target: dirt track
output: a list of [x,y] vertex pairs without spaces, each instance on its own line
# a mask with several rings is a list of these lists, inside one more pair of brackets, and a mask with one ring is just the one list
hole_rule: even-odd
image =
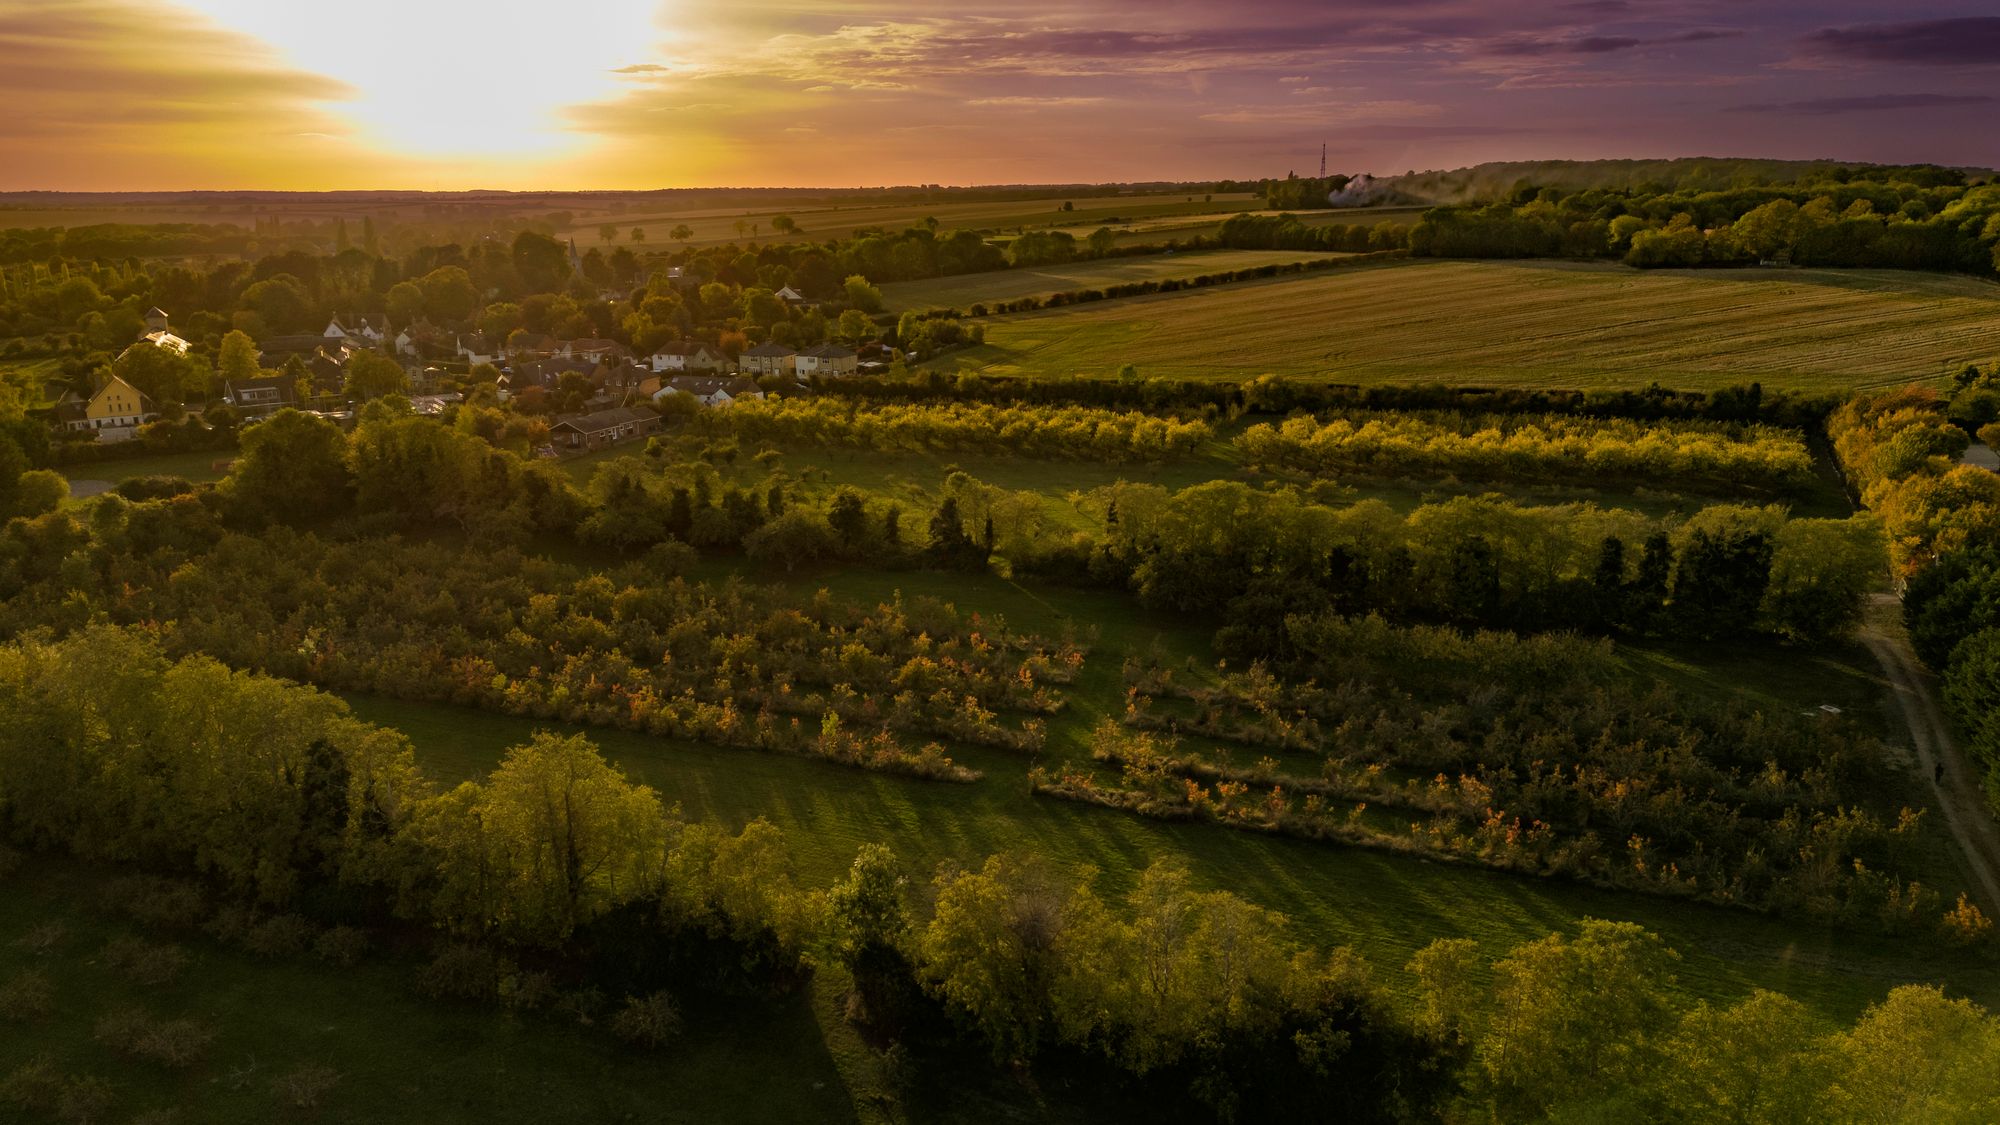
[[[2000,831],[1984,799],[1979,774],[1952,739],[1950,727],[1932,694],[1930,680],[1912,650],[1902,624],[1900,602],[1890,594],[1874,595],[1867,619],[1859,635],[1881,665],[1908,730],[1921,775],[1933,783],[1946,826],[1963,853],[1981,909],[1991,917],[2000,917]],[[1944,766],[1942,785],[1935,781],[1939,762]]]

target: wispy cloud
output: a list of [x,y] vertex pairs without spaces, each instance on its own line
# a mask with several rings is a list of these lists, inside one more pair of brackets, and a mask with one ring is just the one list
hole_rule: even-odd
[[1999,100],[1992,96],[1974,94],[1964,95],[1917,93],[1833,97],[1786,102],[1749,104],[1727,107],[1728,112],[1759,113],[1784,113],[1823,116],[1898,110],[1925,109],[1989,105]]

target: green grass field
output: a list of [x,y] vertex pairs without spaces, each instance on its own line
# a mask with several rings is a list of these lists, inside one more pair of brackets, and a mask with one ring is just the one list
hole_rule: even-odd
[[[863,842],[889,842],[918,874],[942,862],[970,862],[999,851],[1036,853],[1063,870],[1097,869],[1106,891],[1122,892],[1140,869],[1160,858],[1183,863],[1206,885],[1232,890],[1289,915],[1302,938],[1321,944],[1352,944],[1367,956],[1390,987],[1405,987],[1400,966],[1435,937],[1469,936],[1493,953],[1588,917],[1630,919],[1657,930],[1686,955],[1686,984],[1705,996],[1736,997],[1755,985],[1779,989],[1829,1012],[1851,1015],[1899,980],[1941,980],[1976,996],[2000,1000],[2000,972],[1985,962],[1913,957],[1900,943],[1724,910],[1357,849],[1275,838],[1208,825],[1167,823],[1028,795],[1025,782],[1028,760],[987,750],[954,754],[987,774],[970,786],[914,781],[810,761],[675,742],[633,733],[599,729],[591,734],[611,757],[692,816],[735,825],[762,816],[786,830],[808,882],[835,879]],[[1097,644],[1066,710],[1050,724],[1049,759],[1081,757],[1089,726],[1121,706],[1119,671],[1124,651],[1161,647],[1172,658],[1206,653],[1206,635],[1176,619],[1146,612],[1120,594],[1028,589],[999,578],[849,571],[789,580],[802,593],[823,586],[842,596],[872,600],[929,593],[970,609],[1002,613],[1015,628],[1096,630]],[[1864,655],[1846,650],[1807,658],[1754,647],[1728,655],[1680,650],[1628,650],[1625,660],[1636,674],[1661,677],[1696,691],[1747,695],[1768,707],[1801,710],[1829,702],[1868,718],[1879,708],[1882,692]],[[539,725],[531,721],[447,707],[358,696],[349,700],[363,717],[410,734],[427,768],[444,780],[480,775]],[[1941,848],[1933,885],[1952,892],[1960,881]],[[703,577],[732,573],[726,564],[708,563]]]
[[964,309],[977,302],[991,302],[1150,280],[1180,279],[1259,266],[1333,257],[1337,254],[1287,251],[1213,250],[1074,263],[1033,269],[1013,269],[889,284],[881,288],[890,311],[939,306]]
[[1019,314],[988,320],[986,346],[941,357],[939,364],[1008,373],[1110,377],[1128,361],[1144,375],[1239,378],[1271,373],[1369,383],[1412,382],[1573,387],[1666,385],[1697,390],[1760,380],[1765,386],[1827,391],[1938,379],[1967,363],[2000,357],[2000,284],[1968,278],[1887,271],[1765,270],[1641,272],[1605,263],[1415,261]]
[[[53,985],[54,1012],[26,1023],[0,1018],[0,1078],[36,1056],[47,1056],[64,1074],[108,1080],[114,1111],[95,1120],[130,1121],[143,1112],[174,1108],[174,1121],[257,1124],[290,1120],[361,1121],[388,1123],[602,1121],[722,1122],[857,1121],[858,1084],[869,1083],[866,1050],[856,1042],[829,1043],[819,1024],[832,998],[805,994],[769,1006],[741,1005],[721,1019],[689,1011],[690,1033],[660,1054],[627,1050],[606,1034],[552,1018],[518,1017],[479,1007],[423,999],[414,992],[415,963],[378,956],[352,969],[335,970],[306,955],[276,959],[255,958],[197,936],[176,941],[192,958],[177,980],[141,986],[109,968],[98,954],[110,940],[142,933],[106,911],[106,870],[39,856],[0,886],[0,982],[24,970],[40,971]],[[127,1058],[93,1041],[94,1023],[111,1012],[134,1007],[160,1018],[197,1020],[218,1033],[204,1059],[183,1071]],[[315,1114],[282,1104],[270,1085],[280,1075],[307,1065],[331,1068],[339,1077]],[[20,943],[28,932],[52,922],[65,931],[52,951],[34,954]],[[854,1058],[837,1063],[835,1048],[851,1052]]]
[[176,476],[195,482],[220,480],[225,473],[216,466],[232,459],[235,453],[228,450],[209,450],[69,464],[58,467],[58,471],[71,481],[103,481],[114,485],[132,478],[155,475]]

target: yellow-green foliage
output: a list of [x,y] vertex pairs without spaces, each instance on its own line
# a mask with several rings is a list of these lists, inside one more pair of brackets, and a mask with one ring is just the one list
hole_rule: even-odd
[[838,400],[796,398],[746,402],[703,416],[704,428],[750,441],[797,442],[811,441],[878,452],[917,451],[987,452],[1085,460],[1150,461],[1190,455],[1213,435],[1208,422],[1077,406],[996,405],[975,403],[897,404],[868,407]]
[[1637,478],[1664,485],[1687,479],[1763,488],[1794,488],[1810,482],[1813,462],[1800,432],[1773,427],[1678,421],[1649,422],[1556,415],[1478,415],[1356,412],[1324,420],[1305,415],[1249,428],[1236,439],[1236,447],[1251,463],[1321,472],[1353,471],[1385,476],[1445,473],[1468,478],[1511,480]]

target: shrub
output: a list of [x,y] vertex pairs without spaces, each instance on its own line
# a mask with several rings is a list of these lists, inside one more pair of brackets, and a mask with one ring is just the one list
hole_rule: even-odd
[[190,959],[183,949],[171,944],[155,943],[132,937],[122,937],[109,942],[100,956],[108,966],[137,983],[150,986],[164,985],[174,980]]
[[116,1052],[129,1053],[142,1037],[152,1029],[152,1020],[144,1011],[136,1009],[124,1009],[106,1015],[97,1020],[93,1028],[93,1038],[98,1044]]
[[0,1021],[13,1022],[39,1021],[51,1015],[55,1009],[53,986],[46,975],[37,970],[25,970],[16,974],[0,986]]
[[202,928],[205,933],[223,943],[233,945],[241,945],[258,923],[256,912],[239,904],[227,903],[220,907]]
[[338,1083],[339,1075],[330,1068],[318,1065],[305,1065],[272,1079],[271,1089],[281,1104],[289,1108],[308,1110],[318,1108],[322,1100]]
[[131,1048],[132,1054],[173,1068],[188,1068],[201,1060],[217,1033],[213,1028],[191,1019],[177,1019],[155,1023],[146,1028]]
[[581,1026],[593,1026],[605,1005],[605,996],[595,986],[562,992],[557,999],[555,1011],[560,1015],[575,1022]]
[[1978,907],[1970,902],[1966,894],[1961,892],[1954,907],[1943,915],[1940,924],[1943,937],[1950,944],[1961,947],[1968,947],[1987,941],[1993,936],[1994,924]]
[[418,974],[417,987],[421,993],[432,998],[489,1001],[496,997],[502,974],[500,957],[486,948],[465,944],[451,944],[438,951],[433,958]]
[[55,1114],[58,1119],[71,1125],[92,1125],[103,1118],[115,1102],[115,1095],[108,1081],[95,1076],[71,1076],[64,1084],[56,1099]]
[[669,541],[655,545],[646,553],[646,565],[661,581],[682,577],[691,572],[699,557],[695,549],[687,544],[677,541]]
[[255,955],[268,958],[282,958],[300,955],[312,947],[314,935],[310,923],[296,914],[275,915],[251,927],[241,940],[244,948]]
[[197,885],[185,881],[145,876],[116,879],[107,887],[106,895],[115,910],[128,916],[151,928],[178,931],[195,930],[208,909],[204,894]]
[[66,939],[68,930],[65,923],[59,920],[53,920],[36,925],[15,942],[16,946],[34,956],[41,957],[49,954]]
[[501,983],[501,1000],[509,1010],[525,1012],[539,1011],[550,1007],[559,1001],[561,994],[550,975],[539,970],[515,974]]
[[611,1031],[620,1038],[636,1046],[655,1050],[661,1048],[680,1031],[680,1017],[668,994],[662,990],[643,997],[629,997],[611,1022]]
[[62,1091],[64,1080],[51,1056],[44,1054],[35,1057],[17,1067],[0,1080],[0,1102],[22,1110],[46,1113],[54,1109]]
[[337,925],[321,933],[313,945],[313,952],[320,959],[339,968],[350,968],[359,963],[368,953],[371,943],[367,932],[351,926]]
[[114,490],[121,497],[136,502],[166,499],[187,494],[195,491],[195,484],[181,477],[164,475],[151,475],[131,478],[119,483]]

